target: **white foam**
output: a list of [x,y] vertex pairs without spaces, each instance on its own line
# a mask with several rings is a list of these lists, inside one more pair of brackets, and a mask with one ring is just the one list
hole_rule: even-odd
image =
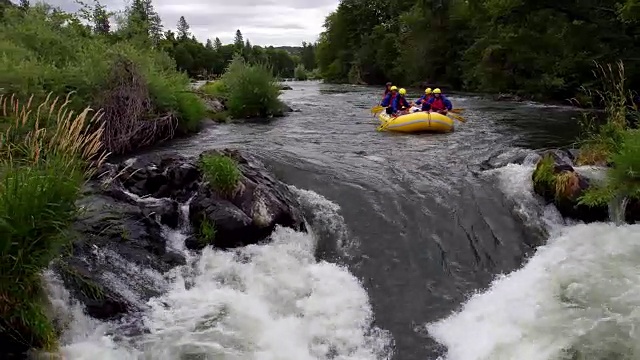
[[509,164],[503,167],[486,171],[484,176],[494,176],[498,181],[498,185],[508,198],[514,202],[515,207],[514,211],[523,221],[529,225],[541,227],[547,231],[551,232],[558,231],[566,222],[557,210],[553,205],[546,205],[533,191],[532,175],[535,168],[528,160],[523,165],[517,164]]
[[640,258],[640,225],[615,226],[599,223],[564,228],[560,236],[550,239],[522,269],[495,280],[490,289],[484,293],[473,296],[463,307],[461,311],[427,327],[432,337],[449,348],[447,360],[493,360],[512,359],[525,360],[586,359],[636,359],[640,358],[640,297],[640,270],[637,263]]
[[[190,355],[208,359],[278,359],[304,360],[337,359],[344,360],[389,359],[390,334],[372,327],[372,312],[366,292],[358,280],[343,267],[326,262],[317,262],[314,257],[315,241],[311,236],[285,228],[277,228],[273,235],[273,242],[265,245],[253,245],[234,251],[219,251],[207,247],[195,264],[195,276],[188,280],[178,272],[170,290],[164,295],[149,301],[150,310],[144,314],[144,322],[151,333],[129,339],[133,348],[116,345],[106,333],[106,325],[93,320],[93,331],[75,332],[68,345],[62,347],[62,354],[72,359],[138,359],[171,360]],[[76,314],[72,329],[76,329],[89,319],[85,316]]]

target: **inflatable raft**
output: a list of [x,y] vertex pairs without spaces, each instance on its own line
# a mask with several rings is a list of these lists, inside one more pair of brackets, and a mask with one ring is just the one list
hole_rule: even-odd
[[452,132],[454,129],[454,120],[444,115],[434,112],[426,112],[418,111],[395,117],[389,116],[384,110],[377,114],[381,124],[378,128],[379,131],[393,131],[409,133],[420,132],[437,132],[441,133]]

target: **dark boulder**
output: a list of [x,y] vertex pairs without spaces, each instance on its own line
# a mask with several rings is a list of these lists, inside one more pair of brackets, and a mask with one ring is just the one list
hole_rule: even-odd
[[[145,155],[117,164],[104,164],[85,188],[83,196],[77,203],[80,211],[72,229],[76,236],[70,249],[54,264],[54,268],[68,289],[85,307],[89,316],[107,320],[116,319],[129,312],[138,310],[151,297],[160,295],[167,289],[162,274],[177,266],[187,264],[182,248],[199,249],[209,244],[221,248],[229,248],[266,241],[276,226],[288,227],[301,231],[306,231],[302,215],[289,188],[272,177],[262,163],[255,158],[237,151],[226,150],[213,152],[231,157],[236,161],[241,174],[235,192],[225,196],[220,195],[205,182],[198,167],[198,159],[172,155]],[[215,235],[203,242],[201,233],[204,220],[211,225]],[[190,217],[180,209],[188,204]],[[185,237],[184,244],[176,244],[175,240],[181,241]],[[151,280],[154,276],[162,279]]]
[[[215,237],[210,242],[215,246],[221,248],[228,248],[256,243],[267,239],[276,225],[292,228],[301,231],[306,231],[302,214],[298,209],[298,204],[293,195],[287,187],[269,175],[263,164],[256,159],[237,151],[229,150],[208,152],[203,154],[219,154],[228,156],[236,161],[242,175],[236,189],[231,196],[223,197],[206,184],[190,204],[190,217],[194,228],[197,233],[205,220],[215,226]],[[204,246],[201,240],[199,247]],[[196,242],[190,241],[191,246]]]
[[[95,184],[90,184],[86,190],[85,195],[78,203],[81,210],[73,229],[77,235],[70,252],[54,265],[67,287],[78,300],[85,305],[88,314],[98,319],[113,319],[136,307],[122,294],[116,283],[105,277],[106,273],[118,271],[123,261],[160,272],[165,272],[177,265],[186,264],[183,255],[168,250],[160,221],[167,218],[172,226],[179,217],[177,207],[172,203],[161,200],[139,204],[118,200],[104,194],[116,192],[111,188],[108,192]],[[159,290],[152,287],[138,286],[136,290],[143,300],[160,294]],[[162,209],[162,214],[158,214],[158,209]]]

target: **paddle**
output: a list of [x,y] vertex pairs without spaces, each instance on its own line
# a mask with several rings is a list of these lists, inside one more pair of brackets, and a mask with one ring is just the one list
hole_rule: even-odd
[[371,113],[374,114],[381,112],[384,108],[383,106],[378,105],[371,108]]
[[461,122],[465,123],[467,121],[463,117],[457,114],[450,112],[446,115]]

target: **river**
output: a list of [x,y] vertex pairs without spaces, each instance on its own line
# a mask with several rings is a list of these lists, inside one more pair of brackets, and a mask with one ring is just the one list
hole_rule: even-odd
[[[449,135],[407,135],[375,132],[376,122],[367,111],[380,96],[381,88],[327,85],[314,82],[291,82],[292,89],[281,97],[298,112],[266,124],[227,124],[210,127],[195,137],[177,140],[159,150],[195,154],[209,147],[242,147],[260,156],[280,179],[291,185],[304,204],[313,229],[312,236],[277,229],[273,244],[242,250],[254,260],[245,263],[224,252],[206,250],[201,257],[190,259],[198,274],[167,276],[168,294],[151,302],[143,318],[151,333],[136,337],[117,336],[119,325],[99,323],[83,316],[77,307],[70,307],[64,291],[51,278],[52,298],[75,319],[63,340],[63,353],[70,359],[289,359],[293,360],[332,359],[462,360],[531,359],[638,359],[640,336],[632,330],[640,323],[640,314],[633,310],[640,301],[639,271],[632,257],[640,255],[640,240],[636,226],[613,227],[607,224],[569,226],[550,206],[541,205],[531,191],[532,155],[521,165],[511,164],[486,171],[482,163],[496,154],[528,153],[535,149],[569,145],[577,134],[577,112],[572,108],[525,103],[496,102],[476,95],[450,94],[455,107],[465,109],[466,122]],[[211,302],[219,305],[218,325],[202,330],[197,324],[213,312]],[[534,245],[545,243],[550,236],[549,244],[536,251]]]

